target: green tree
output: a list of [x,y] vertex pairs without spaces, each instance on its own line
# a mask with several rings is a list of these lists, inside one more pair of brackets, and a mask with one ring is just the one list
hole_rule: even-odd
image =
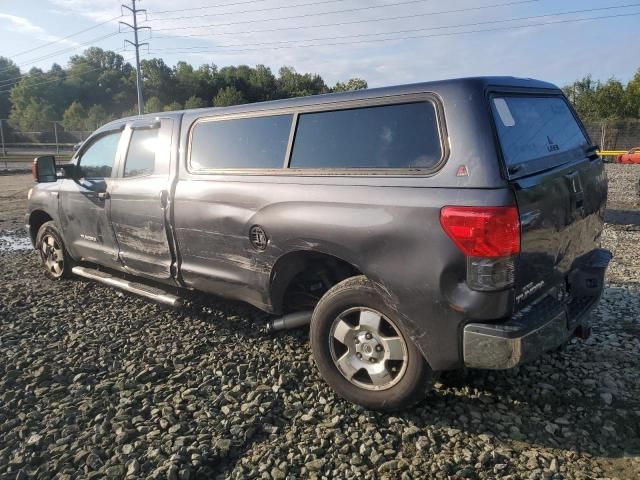
[[141,61],[141,69],[144,83],[145,93],[148,97],[157,97],[160,101],[162,105],[167,104],[174,100],[176,89],[176,82],[173,69],[166,65],[162,59],[155,58]]
[[89,130],[93,130],[98,128],[109,121],[112,118],[103,106],[98,104],[91,106],[87,112],[86,129]]
[[161,112],[162,110],[163,105],[162,103],[158,97],[153,96],[153,97],[148,98],[145,103],[144,113],[154,113]]
[[10,117],[11,126],[21,131],[48,131],[52,129],[52,123],[57,117],[56,113],[52,105],[41,99],[36,98],[32,98],[27,101],[26,107],[18,111],[13,108]]
[[[21,77],[19,68],[9,59],[0,57],[0,118],[9,116],[12,125],[20,125],[21,129],[34,130],[33,124],[42,124],[42,118],[62,119],[67,128],[93,129],[112,118],[137,114],[136,101],[136,73],[132,66],[118,53],[91,46],[82,53],[71,57],[66,67],[54,64],[48,69],[33,68]],[[252,67],[247,65],[229,66],[220,69],[212,63],[195,68],[182,60],[172,67],[157,57],[142,61],[142,72],[147,100],[144,110],[148,112],[159,112],[165,109],[200,108],[209,105],[209,98],[218,106],[251,102],[353,89],[366,88],[366,81],[359,79],[351,79],[344,83],[338,82],[333,89],[329,89],[320,75],[308,73],[300,74],[291,67],[281,67],[276,78],[269,67],[262,65]],[[631,105],[633,100],[625,97],[625,105]],[[44,111],[36,112],[34,106],[40,106]]]
[[190,97],[197,94],[202,90],[201,85],[202,81],[197,71],[188,63],[182,61],[177,63],[173,70],[176,84],[176,88],[174,94],[175,101],[184,102]]
[[250,101],[264,101],[276,98],[278,93],[276,77],[272,73],[271,69],[263,65],[258,65],[254,68],[246,67],[248,69],[248,75],[245,80],[247,89],[246,98]]
[[118,114],[134,102],[136,97],[135,82],[135,71],[129,63],[124,61],[122,56],[114,52],[91,46],[80,55],[71,56],[65,82],[66,92],[65,101],[67,105],[74,100],[80,101],[84,105],[100,104],[112,114]]
[[24,113],[32,104],[32,100],[36,100],[49,106],[53,111],[55,118],[60,119],[65,109],[72,101],[69,97],[69,93],[65,86],[66,72],[59,66],[54,64],[50,70],[46,72],[38,68],[32,68],[27,75],[23,76],[17,84],[11,90],[10,94],[11,110],[10,117],[14,124],[21,123],[20,118]]
[[11,108],[11,104],[9,94],[10,89],[19,81],[20,70],[13,61],[5,57],[0,56],[0,119],[4,119],[8,118]]
[[280,68],[277,81],[279,96],[283,98],[303,96],[325,93],[329,91],[322,77],[316,74],[298,74],[293,67],[286,66]]
[[631,117],[640,118],[640,67],[636,72],[634,76],[629,82],[626,87],[625,94],[625,102],[627,106],[627,112]]
[[594,98],[595,106],[596,118],[601,119],[615,119],[626,118],[628,115],[624,87],[622,83],[614,79],[610,79],[604,84],[600,84],[596,89]]
[[171,111],[182,110],[182,105],[178,102],[174,101],[169,104],[164,106],[163,109],[163,111]]
[[201,98],[196,96],[190,96],[186,101],[184,107],[185,109],[189,109],[202,108],[207,106],[205,101]]
[[585,120],[619,119],[626,118],[637,118],[640,114],[640,72],[625,86],[619,81],[613,78],[604,83],[592,80],[590,75],[563,88],[564,92],[574,106],[581,118]]
[[80,102],[74,101],[65,111],[63,115],[63,126],[66,131],[78,131],[86,129],[87,117],[87,112]]
[[213,105],[217,107],[221,107],[235,105],[245,103],[244,98],[241,92],[231,85],[220,90],[214,98],[213,101]]
[[367,89],[368,85],[366,81],[362,79],[358,78],[351,78],[347,82],[341,83],[343,82],[337,82],[335,86],[333,87],[332,91],[337,92],[352,91],[356,90]]

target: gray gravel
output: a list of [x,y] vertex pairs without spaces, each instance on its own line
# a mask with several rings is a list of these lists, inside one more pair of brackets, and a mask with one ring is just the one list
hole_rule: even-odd
[[[521,479],[640,479],[640,251],[640,225],[611,222],[605,233],[605,243],[616,250],[603,300],[594,315],[594,334],[585,344],[574,340],[562,350],[511,372],[470,372],[449,376],[416,408],[392,415],[369,412],[338,399],[322,381],[312,363],[306,333],[297,332],[268,336],[261,331],[266,315],[246,305],[193,295],[187,308],[177,311],[83,280],[52,282],[42,276],[34,252],[0,247],[0,479],[47,478],[156,478],[161,479],[256,478]],[[0,236],[21,237],[18,210],[15,217],[0,225]]]

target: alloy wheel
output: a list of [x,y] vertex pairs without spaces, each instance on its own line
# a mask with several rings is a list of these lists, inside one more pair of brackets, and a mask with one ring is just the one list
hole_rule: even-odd
[[330,349],[332,360],[339,371],[349,382],[363,389],[379,391],[391,388],[400,381],[406,371],[408,360],[408,351],[406,343],[397,326],[387,317],[374,309],[363,307],[358,307],[349,309],[337,316],[331,327],[330,334]]
[[45,234],[42,239],[40,253],[45,267],[53,276],[58,277],[62,276],[64,269],[64,253],[57,239],[52,234]]

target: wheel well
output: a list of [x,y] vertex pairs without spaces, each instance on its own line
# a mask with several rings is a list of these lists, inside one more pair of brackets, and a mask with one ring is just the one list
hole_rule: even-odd
[[31,239],[33,244],[35,245],[36,238],[38,231],[43,224],[53,219],[45,212],[41,210],[36,210],[31,213],[29,218],[30,232]]
[[362,274],[358,268],[343,260],[328,254],[316,252],[298,251],[287,254],[278,260],[272,271],[271,280],[271,295],[272,305],[275,313],[287,313],[305,309],[313,309],[324,293],[336,284],[349,277]]

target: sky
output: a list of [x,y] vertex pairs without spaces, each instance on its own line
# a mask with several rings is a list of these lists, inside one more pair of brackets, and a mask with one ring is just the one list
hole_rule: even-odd
[[[477,75],[508,75],[537,78],[564,85],[589,74],[597,79],[606,80],[613,77],[626,83],[640,66],[640,42],[637,35],[640,18],[640,0],[522,0],[187,0],[142,0],[137,6],[148,11],[138,14],[140,25],[152,27],[140,32],[141,40],[150,44],[141,48],[142,58],[162,57],[169,66],[183,60],[194,65],[214,63],[220,66],[244,64],[266,64],[276,73],[280,66],[291,65],[299,72],[319,73],[329,85],[354,77],[365,78],[372,87]],[[37,0],[21,1],[0,0],[0,55],[13,59],[24,73],[33,67],[48,69],[54,62],[64,66],[70,57],[91,45],[118,51],[133,62],[134,52],[123,40],[133,40],[133,33],[118,21],[132,22],[131,13],[119,6],[124,2],[109,0]],[[607,17],[575,22],[567,20]]]

